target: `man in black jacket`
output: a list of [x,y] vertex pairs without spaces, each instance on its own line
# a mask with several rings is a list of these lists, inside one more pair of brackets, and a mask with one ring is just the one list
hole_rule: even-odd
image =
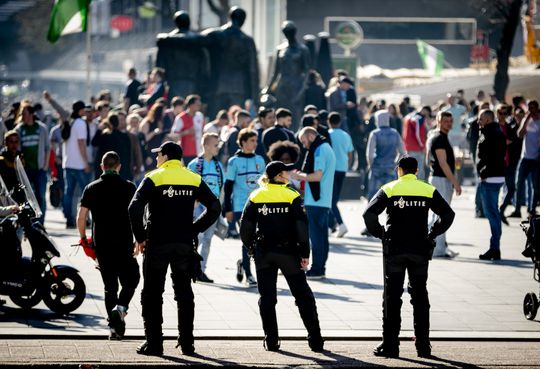
[[[195,253],[198,234],[204,231],[215,222],[221,210],[220,202],[199,175],[184,167],[182,163],[182,149],[178,144],[168,141],[152,151],[157,155],[158,169],[148,173],[137,190],[128,208],[133,232],[136,240],[135,254],[144,252],[143,265],[144,282],[141,297],[141,302],[146,340],[137,350],[138,354],[162,356],[163,351],[162,323],[163,319],[162,304],[167,270],[170,263],[175,298],[178,309],[178,325],[179,331],[178,344],[185,355],[192,355],[194,351],[193,323],[194,317],[194,297],[190,281],[200,274],[200,257]],[[206,207],[206,211],[193,222],[193,212],[195,200]]]
[[501,217],[498,206],[499,193],[501,188],[505,181],[505,170],[506,138],[499,126],[495,121],[495,115],[493,111],[486,109],[479,112],[480,137],[478,142],[477,157],[477,171],[481,181],[479,185],[479,191],[482,203],[483,211],[489,222],[491,231],[490,246],[488,251],[478,256],[483,260],[500,260],[500,240],[502,232]]
[[[427,290],[428,266],[435,243],[435,237],[445,232],[451,225],[455,215],[451,208],[434,186],[417,179],[418,165],[416,158],[405,156],[398,163],[398,180],[385,184],[371,200],[363,216],[369,233],[383,240],[384,283],[383,302],[383,342],[374,349],[374,356],[399,357],[399,336],[401,321],[400,311],[402,303],[401,299],[406,271],[409,277],[408,289],[413,307],[415,341],[418,357],[428,357],[432,354],[429,336],[429,311],[430,307]],[[428,213],[430,209],[440,217],[428,231]],[[379,223],[378,217],[385,209],[387,213],[386,228]]]

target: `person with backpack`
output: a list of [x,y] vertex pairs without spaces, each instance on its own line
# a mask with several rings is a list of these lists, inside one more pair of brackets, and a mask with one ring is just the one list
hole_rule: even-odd
[[[202,137],[201,142],[203,149],[203,153],[189,162],[188,168],[201,176],[203,180],[219,200],[224,181],[224,173],[223,168],[217,157],[219,149],[219,137],[217,133],[205,133]],[[196,277],[197,281],[208,283],[215,282],[205,274],[206,267],[212,239],[219,221],[219,219],[205,231],[198,234],[199,249],[199,253],[203,259],[201,263],[201,273]],[[196,219],[205,211],[205,207],[201,204],[197,204],[199,205],[195,208],[194,217]]]

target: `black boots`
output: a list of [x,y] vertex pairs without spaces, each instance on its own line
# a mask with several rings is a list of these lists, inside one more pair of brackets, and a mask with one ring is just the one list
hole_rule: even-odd
[[479,255],[479,259],[484,260],[501,260],[501,255],[500,250],[488,249],[488,251],[483,254],[481,254]]
[[163,354],[163,346],[162,342],[158,342],[160,343],[150,341],[146,340],[148,341],[144,341],[140,346],[139,345],[136,351],[139,354],[149,356],[162,356]]
[[279,351],[280,347],[280,344],[279,339],[271,338],[266,335],[263,341],[263,347],[268,351],[275,351],[273,352]]
[[316,336],[308,336],[308,342],[310,349],[314,352],[320,352],[324,351],[324,341],[320,334]]
[[372,351],[375,356],[391,358],[395,358],[399,357],[399,344],[388,344],[383,341]]

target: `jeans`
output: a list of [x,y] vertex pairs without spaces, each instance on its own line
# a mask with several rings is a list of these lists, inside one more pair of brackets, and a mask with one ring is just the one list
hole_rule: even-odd
[[64,168],[65,192],[63,200],[63,209],[64,215],[68,224],[75,224],[75,219],[72,208],[73,208],[74,195],[76,184],[80,187],[81,191],[90,183],[91,177],[91,173],[87,173],[83,170],[74,169],[68,168]]
[[417,178],[421,180],[425,180],[426,176],[425,165],[426,155],[424,151],[409,151],[408,154],[409,156],[414,158],[417,160],[418,164],[418,169]]
[[330,214],[329,224],[334,224],[335,221],[339,225],[344,224],[337,204],[340,198],[342,186],[347,172],[335,171],[333,189],[332,204],[332,208]]
[[[242,246],[242,267],[245,273],[246,277],[252,276],[250,256],[248,254],[248,248],[243,245]],[[233,225],[237,222],[239,223],[242,215],[242,212],[234,212]]]
[[47,171],[40,169],[27,169],[25,170],[39,206],[42,214],[39,220],[41,224],[44,224],[44,221],[46,209],[46,198],[47,176]]
[[308,218],[309,226],[309,234],[312,250],[312,263],[311,272],[314,274],[325,274],[325,266],[328,256],[329,251],[328,228],[328,215],[329,209],[324,207],[312,206],[305,206]]
[[525,182],[528,176],[532,175],[533,192],[532,197],[532,203],[529,199],[528,209],[529,213],[533,212],[537,203],[539,197],[538,174],[538,164],[536,160],[522,158],[518,166],[518,169],[516,185],[517,196],[516,201],[516,206],[519,210],[520,205],[521,206],[525,204],[521,201],[524,197],[525,187]]
[[517,163],[511,163],[505,170],[505,176],[506,194],[500,208],[501,213],[504,213],[504,211],[508,205],[518,203],[514,201],[514,197],[516,190],[516,183]]
[[[203,232],[198,235],[199,248],[198,251],[203,259],[201,263],[201,271],[205,272],[207,261],[209,254],[212,238],[214,234],[218,221],[216,221],[208,228]],[[194,215],[194,219],[196,219],[204,212],[205,208],[204,206],[199,204],[199,205],[195,210]]]
[[[453,187],[450,181],[446,177],[432,176],[429,178],[429,182],[433,185],[441,195],[446,202],[450,205],[452,200],[453,192]],[[447,234],[443,233],[436,238],[436,246],[433,253],[434,256],[442,256],[445,254],[447,246],[446,245],[446,235]],[[432,226],[438,218],[437,214],[433,214],[430,226]]]
[[489,222],[491,231],[490,245],[490,249],[496,250],[500,250],[500,241],[502,233],[501,217],[498,206],[498,202],[500,190],[503,184],[501,183],[487,183],[483,180],[479,185],[479,190],[482,201],[484,213]]
[[375,168],[371,167],[369,174],[368,195],[368,200],[371,200],[377,192],[383,185],[396,179],[397,177],[395,171],[392,169],[387,169]]

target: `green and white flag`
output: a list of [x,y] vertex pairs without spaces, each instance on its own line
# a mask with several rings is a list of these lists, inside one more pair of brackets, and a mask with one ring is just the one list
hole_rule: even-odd
[[424,68],[429,71],[432,75],[436,76],[440,75],[443,68],[444,60],[444,53],[440,50],[432,46],[421,40],[417,40],[417,44],[418,52],[422,60]]
[[68,34],[84,32],[86,31],[88,11],[91,0],[55,0],[55,3],[51,13],[51,17],[47,37],[48,41],[54,43],[62,36]]

